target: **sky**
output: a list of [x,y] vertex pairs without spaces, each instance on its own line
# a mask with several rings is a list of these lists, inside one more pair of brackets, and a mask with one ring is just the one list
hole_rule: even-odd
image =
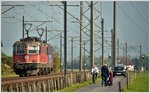
[[[58,2],[50,2],[44,1],[46,2],[40,1],[42,2],[21,1],[17,2],[18,1],[3,1],[2,0],[1,5],[7,4],[20,5],[26,5],[24,6],[16,6],[8,11],[4,13],[2,13],[11,7],[9,6],[1,6],[1,40],[3,44],[1,51],[10,56],[12,56],[12,47],[15,41],[20,40],[21,37],[22,39],[22,16],[24,16],[26,21],[38,21],[51,21],[44,24],[39,27],[40,28],[45,28],[47,26],[50,31],[48,34],[48,43],[49,43],[54,46],[57,46],[59,52],[60,40],[60,35],[63,31],[63,6],[57,7],[59,6],[48,6],[51,5],[62,5],[62,3]],[[147,1],[117,1],[117,7],[116,24],[117,28],[116,29],[117,39],[119,38],[120,47],[119,52],[120,50],[120,56],[122,56],[122,47],[127,41],[128,45],[128,55],[134,56],[139,56],[140,44],[142,45],[142,53],[148,55],[149,53],[149,2]],[[102,2],[102,6],[101,8],[100,4],[96,4],[95,6],[100,12],[102,7],[102,14],[97,14],[99,13],[94,10],[94,17],[98,16],[99,15],[104,18],[104,36],[108,43],[104,43],[104,53],[105,57],[110,54],[111,50],[110,48],[111,46],[110,44],[111,30],[113,27],[113,2],[111,1],[104,1]],[[68,40],[67,45],[67,49],[68,59],[70,59],[71,41],[70,42],[72,36],[77,38],[74,38],[74,58],[78,56],[79,56],[79,37],[80,27],[78,23],[76,22],[77,20],[68,14],[67,16],[68,20],[67,19],[68,25],[67,31]],[[79,19],[80,17],[80,8],[76,6],[67,6],[67,11],[77,18]],[[41,24],[42,23],[32,23],[32,26],[30,30],[33,30],[28,34],[31,36],[38,36],[35,27]],[[83,10],[84,12],[88,8],[88,4],[90,4],[90,2],[83,2]],[[80,5],[79,1],[73,2],[68,1],[67,3],[71,5]],[[101,49],[99,49],[94,55],[98,57],[102,56],[101,55]],[[83,25],[85,26],[89,22],[84,16],[83,21]],[[83,33],[83,40],[89,40],[88,36]],[[95,50],[102,46],[99,46],[101,45],[95,43],[94,48]],[[101,32],[97,32],[95,31],[99,29],[95,26],[94,27],[95,33],[98,33],[100,37],[101,36]],[[101,26],[99,18],[98,20],[95,20],[95,24]],[[86,45],[86,49],[89,50],[90,46],[90,42],[89,41]],[[84,15],[90,18],[90,10]],[[89,34],[90,32],[87,30],[90,29],[90,26],[87,26],[88,29],[84,30],[85,31]],[[101,38],[100,38],[96,40],[101,42]],[[45,39],[44,35],[41,39]],[[88,52],[85,53],[88,55]],[[82,49],[82,53],[84,52]]]
[[[122,44],[127,42],[129,47],[142,45],[142,52],[148,54],[149,42],[149,6],[148,2],[139,2],[133,1],[135,2],[127,1],[129,2],[121,1],[119,2],[117,2],[117,20],[116,18],[117,24],[116,23],[117,29],[117,39],[118,37],[121,44],[122,42]],[[106,22],[110,22],[109,21],[110,19],[112,23],[113,21],[112,17],[107,17],[109,16],[109,12],[105,11],[110,9],[108,9],[109,6],[113,7],[112,5],[114,4],[108,2],[104,8],[105,9],[107,10],[104,10],[104,16],[106,16]],[[108,28],[106,29],[112,29],[108,27],[112,27],[112,24],[108,24],[104,25]],[[129,54],[134,53],[139,54],[139,52],[135,51],[128,52]],[[141,48],[137,47],[137,51],[138,50]],[[112,12],[114,11],[110,11]],[[114,13],[110,13],[112,14]]]

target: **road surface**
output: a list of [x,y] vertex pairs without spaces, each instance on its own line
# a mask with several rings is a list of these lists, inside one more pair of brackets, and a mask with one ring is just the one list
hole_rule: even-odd
[[119,92],[119,89],[118,82],[121,82],[121,87],[122,87],[126,85],[126,78],[121,76],[117,76],[113,78],[113,86],[109,86],[105,87],[104,85],[102,88],[101,84],[101,80],[98,84],[93,84],[88,86],[77,89],[75,92]]

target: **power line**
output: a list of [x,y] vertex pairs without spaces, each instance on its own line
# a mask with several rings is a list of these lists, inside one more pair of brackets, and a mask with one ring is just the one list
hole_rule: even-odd
[[145,21],[143,22],[146,22],[147,25],[148,21],[148,20],[145,19],[145,18],[137,8],[136,6],[135,8],[135,4],[132,2],[130,3],[131,5],[136,11],[140,17],[141,18]]
[[132,20],[128,15],[121,7],[118,2],[117,4],[118,6],[122,11],[129,20],[138,28],[142,31],[146,33],[147,34],[145,30],[139,26],[138,27],[137,23]]

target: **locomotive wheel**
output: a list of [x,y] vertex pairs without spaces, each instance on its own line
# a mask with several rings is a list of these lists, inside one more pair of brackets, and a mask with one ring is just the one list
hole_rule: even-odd
[[48,75],[49,74],[48,69],[49,68],[46,68],[45,75]]
[[38,75],[41,75],[41,71],[40,72],[39,70]]
[[40,67],[38,74],[38,75],[42,75],[42,69]]
[[49,67],[48,70],[48,74],[52,73],[51,72]]
[[29,74],[25,73],[24,76],[29,76]]
[[19,77],[23,77],[23,74],[19,74]]
[[40,71],[36,74],[40,76],[41,74],[41,69],[38,70]]
[[41,75],[44,75],[44,69],[42,67],[41,71]]

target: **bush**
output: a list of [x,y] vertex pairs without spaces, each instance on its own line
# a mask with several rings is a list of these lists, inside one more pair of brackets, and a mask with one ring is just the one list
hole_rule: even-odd
[[59,72],[60,68],[60,58],[58,53],[55,53],[54,56],[53,63],[54,61],[53,68],[54,66],[53,71],[55,72]]
[[10,73],[11,71],[11,70],[10,66],[6,64],[2,64],[2,75],[7,74],[5,73]]

